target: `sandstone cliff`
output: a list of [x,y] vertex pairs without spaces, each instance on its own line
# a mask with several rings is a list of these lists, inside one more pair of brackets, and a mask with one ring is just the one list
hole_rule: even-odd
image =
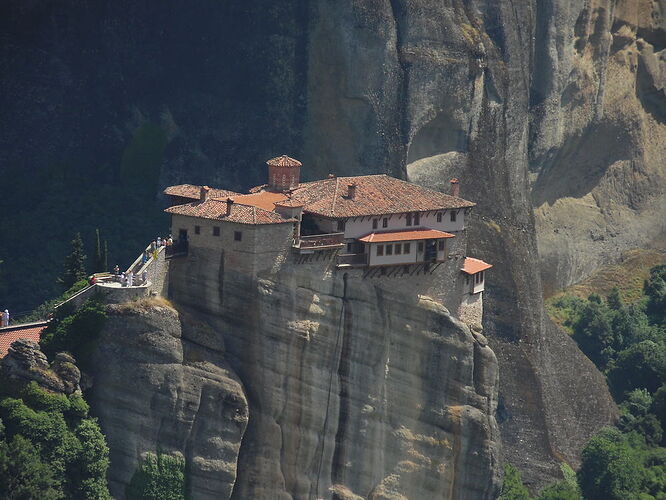
[[291,266],[253,281],[232,270],[225,270],[225,292],[221,294],[220,275],[213,270],[189,280],[198,259],[172,261],[170,280],[182,315],[165,306],[112,306],[107,327],[100,340],[91,399],[107,437],[113,468],[110,479],[116,495],[123,491],[142,453],[158,448],[181,453],[192,463],[191,487],[197,498],[329,498],[348,499],[449,498],[472,499],[495,498],[499,484],[499,431],[494,417],[497,403],[498,372],[496,358],[482,335],[473,334],[441,305],[426,297],[393,291],[400,281],[385,283],[332,277],[330,264]]
[[[203,325],[180,316],[173,308],[162,302],[146,301],[125,306],[108,306],[109,319],[99,338],[98,347],[93,356],[92,386],[88,393],[88,399],[106,437],[110,450],[109,488],[114,497],[123,499],[125,489],[145,452],[179,453],[187,460],[190,492],[193,498],[228,498],[235,482],[237,458],[240,442],[248,420],[246,399],[240,382],[224,360],[224,348],[221,339]],[[196,340],[213,339],[206,347]]]

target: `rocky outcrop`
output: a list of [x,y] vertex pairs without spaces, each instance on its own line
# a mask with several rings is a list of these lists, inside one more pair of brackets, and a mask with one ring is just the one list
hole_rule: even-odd
[[[278,260],[255,281],[227,266],[218,270],[211,266],[221,258],[201,252],[191,258],[171,261],[169,286],[179,306],[206,322],[224,339],[226,357],[243,383],[249,404],[249,424],[240,449],[237,481],[231,498],[339,498],[396,499],[400,498],[461,499],[491,499],[497,494],[500,477],[500,441],[496,419],[498,372],[496,357],[481,334],[474,334],[439,303],[419,293],[409,278],[363,279],[361,274],[334,272],[333,262],[319,259],[297,265],[291,255]],[[212,263],[205,273],[194,272],[204,262]]]
[[[87,394],[93,412],[98,418],[110,450],[109,487],[115,498],[124,498],[125,489],[145,452],[179,453],[187,462],[188,483],[192,497],[200,499],[228,498],[235,482],[238,450],[248,419],[247,404],[241,384],[224,359],[224,348],[218,336],[195,321],[183,318],[165,302],[143,301],[126,305],[111,305],[108,309],[108,321],[99,338],[98,347],[93,356],[92,388]],[[185,332],[190,332],[189,341],[184,338]],[[204,339],[213,339],[207,346]]]
[[79,383],[81,379],[81,374],[75,363],[75,359],[68,353],[58,353],[55,357],[53,364],[49,364],[46,355],[41,351],[38,343],[27,339],[18,339],[11,344],[5,357],[0,360],[0,373],[4,379],[13,384],[23,384],[35,381],[43,388],[50,391],[68,395],[80,391]]

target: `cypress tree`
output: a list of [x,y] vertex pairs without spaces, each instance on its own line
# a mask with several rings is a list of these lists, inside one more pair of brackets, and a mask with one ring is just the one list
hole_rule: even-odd
[[58,280],[67,290],[78,281],[86,278],[85,262],[86,258],[83,248],[83,242],[80,233],[76,233],[71,243],[72,252],[65,258],[63,275]]
[[103,264],[102,259],[103,261],[102,249],[99,230],[98,227],[95,231],[96,238],[95,241],[95,252],[93,270],[94,273],[103,272]]
[[101,272],[107,272],[109,268],[108,265],[108,249],[107,242],[108,241],[104,240],[104,244],[102,256],[102,265]]

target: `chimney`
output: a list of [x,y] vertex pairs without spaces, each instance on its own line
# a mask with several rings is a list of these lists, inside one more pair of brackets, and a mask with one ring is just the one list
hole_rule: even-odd
[[460,189],[460,184],[458,179],[456,178],[455,178],[450,180],[451,185],[451,189],[450,194],[455,197],[459,197]]
[[354,199],[355,197],[357,185],[355,183],[351,183],[347,185],[348,189],[348,192],[347,197],[350,199]]
[[200,201],[205,201],[208,199],[210,188],[207,186],[202,186],[200,190]]
[[232,198],[227,198],[226,203],[226,216],[231,216],[232,206],[234,202]]

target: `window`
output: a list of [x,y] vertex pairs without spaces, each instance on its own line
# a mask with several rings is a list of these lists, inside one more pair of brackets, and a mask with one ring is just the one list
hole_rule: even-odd
[[480,283],[480,273],[477,273],[475,276],[475,281],[477,284]]
[[439,240],[438,245],[438,249],[439,251],[443,251],[444,249],[445,241],[443,240]]
[[443,213],[439,212],[437,214],[437,222],[440,223],[442,222],[442,214]]
[[220,227],[218,226],[214,226],[213,229],[213,236],[220,236]]
[[467,274],[465,274],[465,284],[468,285],[469,285],[469,275]]
[[480,282],[481,284],[484,280],[484,275],[485,271],[482,271],[480,274]]
[[383,256],[384,254],[384,245],[377,245],[376,250],[376,255],[379,256]]
[[234,231],[234,241],[241,241],[242,239],[242,232],[240,231]]
[[409,254],[410,252],[410,243],[404,243],[403,248],[403,253],[405,254]]
[[382,225],[383,228],[386,228],[388,225],[388,218],[383,218]]
[[337,221],[337,231],[339,232],[343,232],[345,229],[345,222],[344,220],[341,220]]
[[402,253],[402,244],[399,243],[395,245],[395,254],[398,255]]
[[450,213],[450,221],[452,222],[456,222],[456,220],[457,212],[452,210]]
[[415,213],[413,218],[414,220],[414,225],[418,226],[420,223],[420,215],[419,213]]
[[412,218],[411,213],[407,213],[406,216],[406,224],[407,226],[411,226],[412,224]]
[[195,234],[199,235],[200,233],[201,227],[199,225],[195,225],[194,230],[195,228]]
[[181,241],[185,241],[188,239],[187,234],[187,230],[185,229],[179,229],[179,240]]
[[373,229],[377,229],[378,227],[378,219],[373,219],[372,223],[372,227]]
[[423,252],[424,248],[424,244],[421,240],[419,243],[418,241],[418,252]]
[[387,246],[386,244],[386,255],[392,255],[393,253],[393,246],[392,244],[388,244]]

